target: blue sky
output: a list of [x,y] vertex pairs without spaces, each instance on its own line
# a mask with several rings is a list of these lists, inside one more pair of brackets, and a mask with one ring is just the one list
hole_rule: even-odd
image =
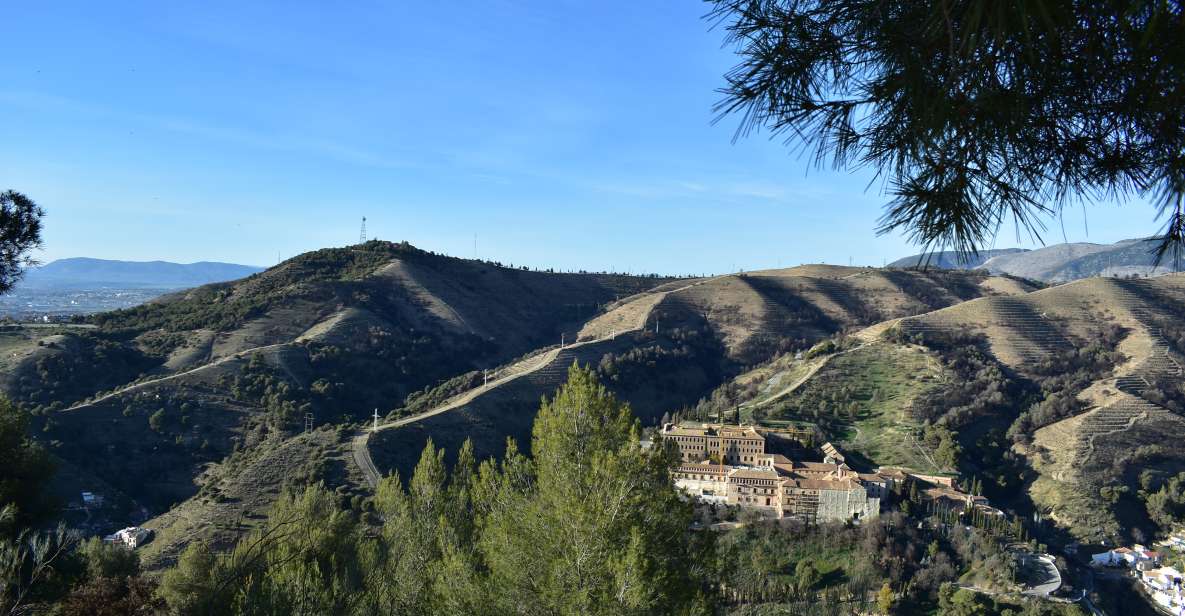
[[[885,199],[868,174],[814,169],[781,143],[759,135],[732,144],[735,119],[712,125],[715,91],[735,57],[702,17],[708,6],[695,1],[599,2],[486,0],[481,2],[227,2],[126,4],[117,2],[11,3],[5,10],[6,29],[0,48],[0,187],[26,192],[49,211],[41,261],[71,256],[178,261],[216,260],[265,265],[307,250],[355,242],[364,215],[371,235],[461,256],[479,257],[545,267],[705,273],[819,262],[877,265],[914,251],[901,237],[876,237],[874,229]],[[1089,236],[1076,209],[1064,218],[1068,240],[1106,242],[1153,233],[1152,208],[1139,204],[1130,207],[1100,206],[1089,209]],[[1062,241],[1061,224],[1053,222],[1046,241]],[[1006,233],[996,245],[1017,246],[1013,233]]]

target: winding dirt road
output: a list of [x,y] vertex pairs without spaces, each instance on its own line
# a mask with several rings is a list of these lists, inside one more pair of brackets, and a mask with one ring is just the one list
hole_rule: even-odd
[[[707,280],[698,280],[693,283],[668,291],[647,294],[637,300],[648,304],[644,310],[638,312],[634,321],[626,328],[617,331],[613,334],[603,334],[599,337],[580,341],[542,353],[534,364],[454,397],[437,407],[421,413],[382,424],[377,427],[365,430],[356,435],[352,441],[352,458],[372,489],[376,487],[381,476],[370,455],[368,444],[371,435],[376,432],[405,426],[464,406],[480,396],[525,376],[529,375],[551,364],[563,350],[568,350],[608,340],[618,334],[626,334],[643,330],[653,310],[667,296],[701,284]],[[628,310],[631,303],[617,307],[613,310]]]

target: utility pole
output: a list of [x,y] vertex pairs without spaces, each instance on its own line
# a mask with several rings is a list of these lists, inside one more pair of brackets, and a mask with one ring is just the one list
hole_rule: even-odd
[[314,417],[312,413],[305,413],[305,423],[304,432],[310,432],[313,427]]
[[564,338],[564,333],[561,333],[561,337],[560,348],[562,351],[565,347]]
[[488,384],[488,371],[487,369],[483,369],[483,387],[486,387]]
[[376,407],[374,410],[372,431],[378,432],[378,425],[379,417]]
[[363,215],[362,219],[359,239],[359,243],[361,244],[366,242],[366,217]]

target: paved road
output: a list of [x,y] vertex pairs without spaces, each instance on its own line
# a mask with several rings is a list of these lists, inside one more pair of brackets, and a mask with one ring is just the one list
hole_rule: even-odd
[[1024,595],[1046,597],[1061,587],[1062,581],[1061,576],[1052,557],[1044,554],[1038,555],[1025,555],[1029,564],[1040,570],[1035,579],[1028,581],[1030,586],[1023,591]]

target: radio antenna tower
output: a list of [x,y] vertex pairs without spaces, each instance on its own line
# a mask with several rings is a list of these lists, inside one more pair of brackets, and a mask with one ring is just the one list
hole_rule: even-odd
[[362,217],[361,228],[359,238],[359,243],[361,244],[366,242],[366,216]]

